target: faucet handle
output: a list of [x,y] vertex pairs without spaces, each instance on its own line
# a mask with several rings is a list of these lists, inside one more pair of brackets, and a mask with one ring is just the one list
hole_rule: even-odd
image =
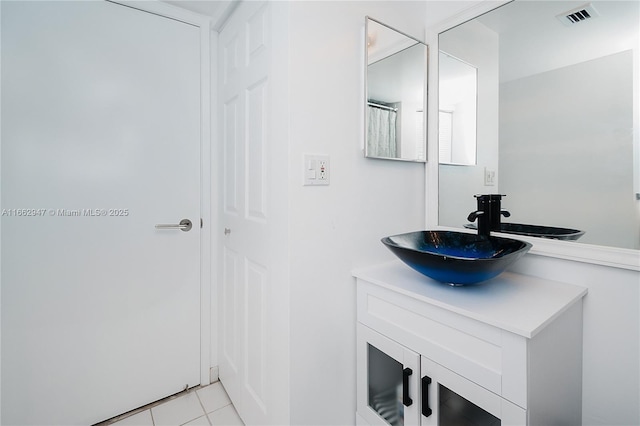
[[500,199],[507,196],[506,194],[473,194],[474,198],[482,198],[494,200],[496,199]]

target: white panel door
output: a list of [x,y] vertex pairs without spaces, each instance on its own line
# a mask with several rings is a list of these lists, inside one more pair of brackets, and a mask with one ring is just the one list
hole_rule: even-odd
[[[2,221],[2,424],[93,424],[200,383],[200,28],[110,2],[2,2],[2,139],[1,143]],[[194,222],[190,231],[156,229],[155,224],[175,224],[186,218]]]
[[262,2],[242,2],[219,36],[219,110],[220,138],[222,145],[222,195],[221,215],[225,233],[221,248],[220,307],[220,377],[245,424],[265,424],[270,420],[267,365],[268,337],[268,302],[271,276],[268,243],[273,226],[267,209],[269,173],[267,169],[269,146],[268,134],[269,112],[267,107],[269,92],[269,5]]

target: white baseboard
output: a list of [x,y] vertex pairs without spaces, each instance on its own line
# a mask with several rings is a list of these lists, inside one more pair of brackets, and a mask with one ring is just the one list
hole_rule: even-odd
[[214,366],[210,368],[210,383],[214,383],[218,381],[219,381],[219,370],[218,366]]

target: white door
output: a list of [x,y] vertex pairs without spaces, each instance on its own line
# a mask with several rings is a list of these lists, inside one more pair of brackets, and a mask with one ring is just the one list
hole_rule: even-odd
[[[2,424],[93,424],[200,383],[200,33],[197,27],[110,2],[1,2],[2,130],[1,152],[2,228]],[[184,218],[194,223],[191,231],[155,229],[155,224],[176,224]]]
[[269,395],[267,361],[270,342],[268,338],[269,322],[268,302],[272,276],[269,257],[269,242],[272,238],[273,226],[268,206],[269,196],[267,189],[270,176],[268,168],[268,156],[270,145],[268,128],[269,118],[269,57],[271,47],[268,40],[269,28],[269,5],[262,2],[242,2],[219,35],[219,112],[220,138],[223,147],[222,160],[222,196],[221,215],[224,231],[221,253],[220,300],[220,378],[245,424],[264,424],[270,421],[269,398],[286,397]]

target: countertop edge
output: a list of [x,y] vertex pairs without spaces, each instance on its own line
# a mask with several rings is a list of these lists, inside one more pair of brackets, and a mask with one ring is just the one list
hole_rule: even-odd
[[[430,286],[435,292],[444,291],[455,291],[456,287],[448,286],[444,283],[440,283],[420,274],[398,260],[391,261],[354,269],[351,274],[356,278],[449,311],[503,330],[531,339],[567,310],[582,299],[588,292],[587,288],[563,282],[545,279],[529,275],[518,274],[510,272],[504,272],[501,281],[503,286],[505,280],[522,277],[522,280],[532,283],[523,285],[532,285],[536,283],[543,283],[561,287],[567,292],[557,299],[556,306],[551,313],[545,314],[533,324],[527,327],[518,326],[516,321],[510,322],[500,319],[498,315],[489,315],[485,313],[471,310],[463,306],[458,306],[435,296],[427,295]],[[394,274],[396,279],[403,279],[414,283],[418,280],[425,284],[424,288],[420,288],[421,292],[414,291],[406,285],[400,285],[388,282],[383,275],[389,275],[390,271]],[[491,282],[472,287],[482,290],[482,286],[492,286]]]

